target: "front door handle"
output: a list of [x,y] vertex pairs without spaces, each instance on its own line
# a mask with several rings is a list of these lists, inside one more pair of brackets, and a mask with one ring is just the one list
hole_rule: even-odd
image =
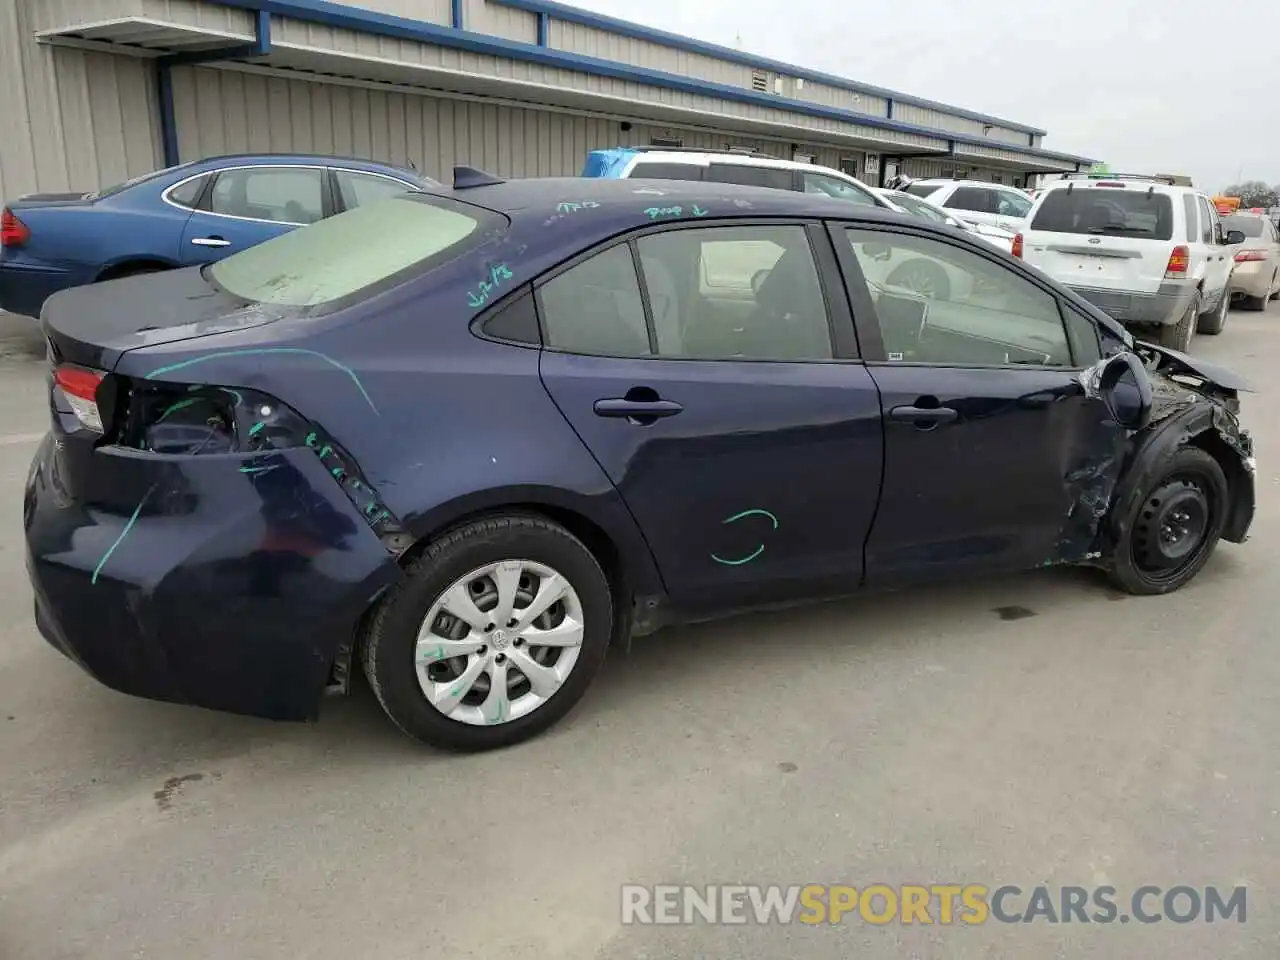
[[203,237],[194,238],[190,241],[194,245],[206,247],[226,247],[231,245],[231,241],[225,239],[217,236]]
[[683,406],[675,401],[665,400],[633,400],[625,398],[609,398],[595,401],[594,406],[595,415],[603,417],[627,419],[642,423],[673,416],[682,412]]
[[955,409],[948,407],[922,407],[908,405],[892,408],[890,412],[890,419],[896,422],[907,423],[913,423],[919,430],[931,430],[941,424],[953,422],[957,419],[958,413]]

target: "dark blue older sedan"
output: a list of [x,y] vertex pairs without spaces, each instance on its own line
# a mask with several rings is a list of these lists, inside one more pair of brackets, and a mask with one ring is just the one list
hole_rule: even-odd
[[[409,735],[446,748],[481,749],[519,741],[555,723],[586,691],[612,642],[688,619],[929,579],[1061,564],[1094,564],[1131,593],[1168,593],[1194,578],[1220,540],[1244,541],[1255,509],[1251,438],[1238,422],[1240,379],[1184,355],[1137,343],[1105,315],[1022,263],[951,227],[810,195],[675,181],[551,179],[507,182],[460,167],[453,187],[376,201],[205,266],[64,291],[46,303],[52,430],[35,458],[26,492],[25,529],[38,626],[51,643],[107,685],[132,694],[281,719],[313,718],[325,691],[344,691],[358,662],[389,716]],[[915,263],[949,281],[924,292],[890,283],[898,266]]]

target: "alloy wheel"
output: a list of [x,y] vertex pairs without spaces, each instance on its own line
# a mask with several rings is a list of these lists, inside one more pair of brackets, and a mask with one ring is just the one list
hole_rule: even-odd
[[581,653],[584,634],[583,606],[568,579],[547,565],[525,559],[508,559],[480,566],[453,582],[435,601],[419,629],[415,651],[415,665],[419,687],[433,708],[453,720],[470,725],[490,725],[508,722],[530,714],[548,701],[568,679]]

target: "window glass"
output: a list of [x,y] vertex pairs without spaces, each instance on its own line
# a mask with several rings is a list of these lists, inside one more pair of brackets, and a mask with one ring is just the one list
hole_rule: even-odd
[[1209,242],[1217,244],[1223,243],[1225,239],[1225,235],[1221,219],[1214,205],[1205,200],[1204,202],[1209,212],[1211,227],[1211,238]]
[[1084,314],[1073,306],[1067,304],[1065,310],[1066,323],[1071,342],[1076,367],[1084,368],[1098,362],[1102,356],[1097,325]]
[[890,199],[909,213],[939,223],[949,223],[952,218],[945,214],[941,210],[913,195],[893,190],[890,194]]
[[651,354],[642,297],[631,251],[627,244],[619,244],[576,265],[542,285],[538,293],[546,346],[574,353],[620,357],[637,357]]
[[334,170],[335,178],[344,208],[350,210],[374,201],[396,196],[414,188],[400,181],[380,176],[345,170]]
[[998,200],[998,207],[997,211],[999,215],[1017,218],[1025,218],[1030,211],[1032,204],[1029,198],[1024,195],[1006,191],[997,192]]
[[962,186],[956,188],[949,198],[943,205],[948,208],[979,212],[985,212],[992,213],[996,212],[996,199],[995,192],[985,188]]
[[1012,364],[1063,367],[1072,366],[1071,352],[1055,298],[1009,268],[964,249],[930,238],[851,228],[846,232],[874,302],[888,360],[892,361],[978,365]]
[[230,170],[220,173],[211,193],[210,210],[214,213],[260,220],[297,224],[309,224],[321,220],[323,213],[324,170],[314,168],[278,168],[260,167]]
[[1203,197],[1199,197],[1198,200],[1201,212],[1200,220],[1201,230],[1201,242],[1208,244],[1213,244],[1213,213],[1212,208],[1208,201]]
[[828,176],[818,174],[802,173],[803,192],[811,194],[821,194],[867,206],[879,206],[874,196],[867,191],[847,182]]
[[940,189],[940,185],[936,184],[922,183],[911,183],[906,188],[906,192],[918,197],[928,197]]
[[1199,235],[1199,219],[1198,204],[1194,195],[1188,193],[1183,195],[1184,208],[1186,219],[1186,227],[1185,234],[1187,242],[1194,242]]
[[689,163],[657,162],[642,162],[637,164],[632,168],[629,178],[667,179],[698,181],[703,180],[703,169],[700,165]]
[[660,356],[705,359],[794,361],[830,359],[833,355],[828,316],[817,269],[804,227],[789,225],[676,230],[643,237],[637,241]]
[[379,201],[324,220],[305,229],[290,231],[229,256],[209,267],[211,277],[233,295],[252,301],[303,307],[322,305],[398,281],[412,271],[426,271],[434,263],[456,255],[467,241],[482,230],[501,231],[506,219],[474,206],[416,194],[403,194],[397,198]]
[[1044,198],[1031,224],[1031,230],[1061,233],[1103,235],[1144,239],[1171,240],[1173,228],[1173,208],[1169,195],[1139,190],[1101,188],[1053,189]]
[[86,195],[86,200],[103,199],[115,195],[133,187],[167,175],[172,174],[201,162],[200,160],[187,162],[162,169],[148,172],[95,192]]
[[709,168],[706,179],[716,182],[790,190],[793,185],[793,175],[791,169],[785,169],[737,164],[713,164]]
[[193,208],[199,199],[207,181],[208,176],[201,176],[188,181],[172,189],[168,194],[168,199],[173,203],[188,208]]
[[1224,231],[1238,230],[1243,233],[1246,238],[1262,238],[1267,232],[1267,221],[1260,217],[1236,215],[1228,217],[1223,220]]

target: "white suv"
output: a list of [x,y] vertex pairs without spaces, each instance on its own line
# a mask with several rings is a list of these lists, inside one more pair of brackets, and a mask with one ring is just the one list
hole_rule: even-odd
[[1012,186],[974,180],[922,179],[910,181],[902,189],[911,194],[928,200],[932,203],[965,220],[1015,232],[1021,229],[1032,207],[1032,200],[1026,193]]
[[870,187],[853,177],[838,170],[797,161],[790,161],[754,154],[678,148],[619,147],[590,151],[582,173],[584,177],[619,179],[641,178],[729,183],[826,195],[868,206],[897,209],[872,192]]
[[1087,299],[1128,327],[1155,328],[1160,345],[1186,352],[1196,331],[1215,335],[1223,329],[1229,304],[1229,281],[1234,264],[1232,247],[1245,239],[1238,231],[1225,232],[1218,214],[1208,197],[1194,188],[1151,177],[1080,174],[1051,183],[1034,204],[1026,227],[1015,240],[1014,253]]

